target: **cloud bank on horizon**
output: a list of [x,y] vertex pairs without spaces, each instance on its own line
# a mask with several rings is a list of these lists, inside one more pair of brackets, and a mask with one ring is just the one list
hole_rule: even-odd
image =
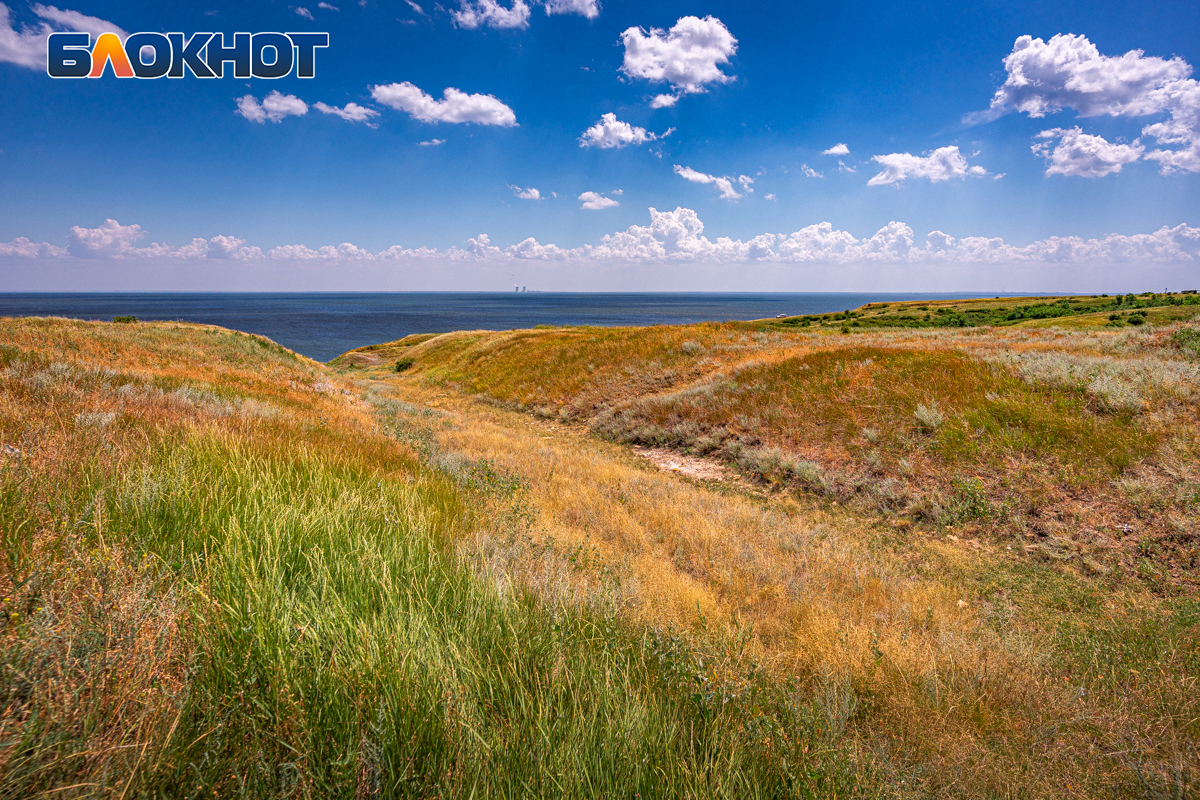
[[[273,261],[384,262],[398,263],[543,261],[577,264],[625,262],[644,264],[686,262],[858,265],[874,263],[972,265],[1032,264],[1118,264],[1143,262],[1200,265],[1200,228],[1182,224],[1136,235],[1111,234],[1102,238],[1052,237],[1023,246],[1011,245],[999,237],[955,237],[935,229],[920,244],[908,224],[892,221],[869,237],[861,239],[824,221],[790,233],[764,233],[745,241],[722,237],[711,239],[703,235],[705,226],[694,210],[680,207],[670,212],[649,208],[650,224],[604,235],[598,244],[566,249],[531,237],[502,249],[485,233],[467,240],[465,246],[446,249],[394,246],[376,252],[348,243],[311,248],[302,244],[281,245],[265,250],[233,235],[195,238],[182,247],[159,243],[140,244],[147,234],[138,224],[123,225],[110,218],[97,228],[71,227],[66,248],[21,237],[0,245],[0,259],[57,260],[85,259],[121,262],[128,259]],[[599,210],[620,205],[615,199],[590,191],[579,195],[585,209]],[[537,189],[511,186],[519,198],[541,200]]]

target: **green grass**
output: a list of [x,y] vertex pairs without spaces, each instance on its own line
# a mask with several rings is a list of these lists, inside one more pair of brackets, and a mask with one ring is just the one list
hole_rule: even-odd
[[[968,328],[986,326],[1039,325],[1064,325],[1071,327],[1101,325],[1119,326],[1144,323],[1148,315],[1156,322],[1160,317],[1179,318],[1200,313],[1200,297],[1194,293],[1147,293],[1138,295],[1046,297],[1042,298],[1006,298],[941,301],[914,301],[895,303],[875,303],[834,314],[801,315],[770,322],[771,327],[782,330],[813,327],[838,328],[845,332],[866,329],[893,328]],[[1183,313],[1172,313],[1173,308]]]
[[475,797],[715,797],[847,795],[861,777],[828,736],[830,724],[809,695],[755,678],[752,670],[733,682],[715,674],[720,659],[668,634],[648,632],[582,609],[547,608],[519,590],[507,591],[453,554],[453,540],[468,520],[463,488],[398,456],[365,464],[336,452],[301,452],[234,436],[186,435],[163,442],[108,481],[99,469],[82,469],[83,483],[58,488],[53,515],[66,521],[53,548],[78,547],[97,555],[90,568],[115,578],[112,552],[148,586],[138,602],[158,608],[170,597],[182,605],[180,638],[189,644],[186,657],[177,654],[185,684],[161,719],[104,757],[104,769],[88,771],[93,732],[113,723],[113,708],[101,702],[82,716],[39,696],[38,676],[73,675],[82,687],[104,681],[112,622],[76,620],[66,653],[50,587],[64,580],[46,562],[24,562],[21,478],[5,471],[3,520],[10,557],[15,557],[23,607],[40,608],[8,643],[0,695],[33,715],[11,732],[20,740],[0,769],[0,795],[30,796],[92,777],[88,794],[142,796]]
[[[741,370],[736,377],[644,399],[600,423],[600,431],[619,439],[640,443],[725,452],[735,442],[741,447],[763,443],[791,448],[821,446],[845,448],[858,456],[874,452],[894,460],[920,453],[957,465],[998,467],[1015,456],[1062,463],[1083,479],[1107,478],[1117,474],[1153,449],[1154,438],[1131,424],[1130,416],[1095,415],[1080,394],[1030,385],[1007,370],[952,351],[918,351],[869,347],[849,347],[785,359]],[[916,414],[921,406],[938,409],[945,421],[934,430],[922,428]],[[862,439],[863,430],[875,431],[870,441]]]

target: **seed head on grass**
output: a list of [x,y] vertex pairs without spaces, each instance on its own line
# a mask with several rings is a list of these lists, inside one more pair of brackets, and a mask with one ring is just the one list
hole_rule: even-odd
[[919,430],[928,433],[936,432],[945,422],[945,416],[938,408],[936,403],[932,403],[928,406],[919,403],[914,413],[914,418],[917,424]]

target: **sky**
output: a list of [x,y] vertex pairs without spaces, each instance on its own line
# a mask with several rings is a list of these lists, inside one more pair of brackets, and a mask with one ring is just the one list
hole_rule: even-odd
[[[0,290],[508,290],[515,284],[543,290],[818,291],[1129,291],[1200,288],[1200,35],[1200,6],[1192,2],[972,3],[620,2],[616,0],[357,0],[170,4],[69,0],[61,7],[4,0],[0,14]],[[315,78],[255,78],[183,79],[51,78],[46,71],[46,36],[53,31],[115,32],[329,32],[329,47],[316,50]]]

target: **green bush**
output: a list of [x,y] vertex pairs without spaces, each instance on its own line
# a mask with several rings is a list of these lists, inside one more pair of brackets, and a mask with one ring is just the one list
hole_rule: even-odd
[[112,321],[115,323],[123,323],[127,324],[132,323],[136,323],[140,320],[135,316],[129,315],[121,315],[113,317]]
[[415,364],[415,359],[409,357],[405,357],[398,360],[395,365],[395,371],[398,373],[404,372],[410,368]]
[[1172,341],[1176,347],[1187,352],[1196,357],[1200,357],[1200,329],[1189,327],[1176,330],[1172,336]]

